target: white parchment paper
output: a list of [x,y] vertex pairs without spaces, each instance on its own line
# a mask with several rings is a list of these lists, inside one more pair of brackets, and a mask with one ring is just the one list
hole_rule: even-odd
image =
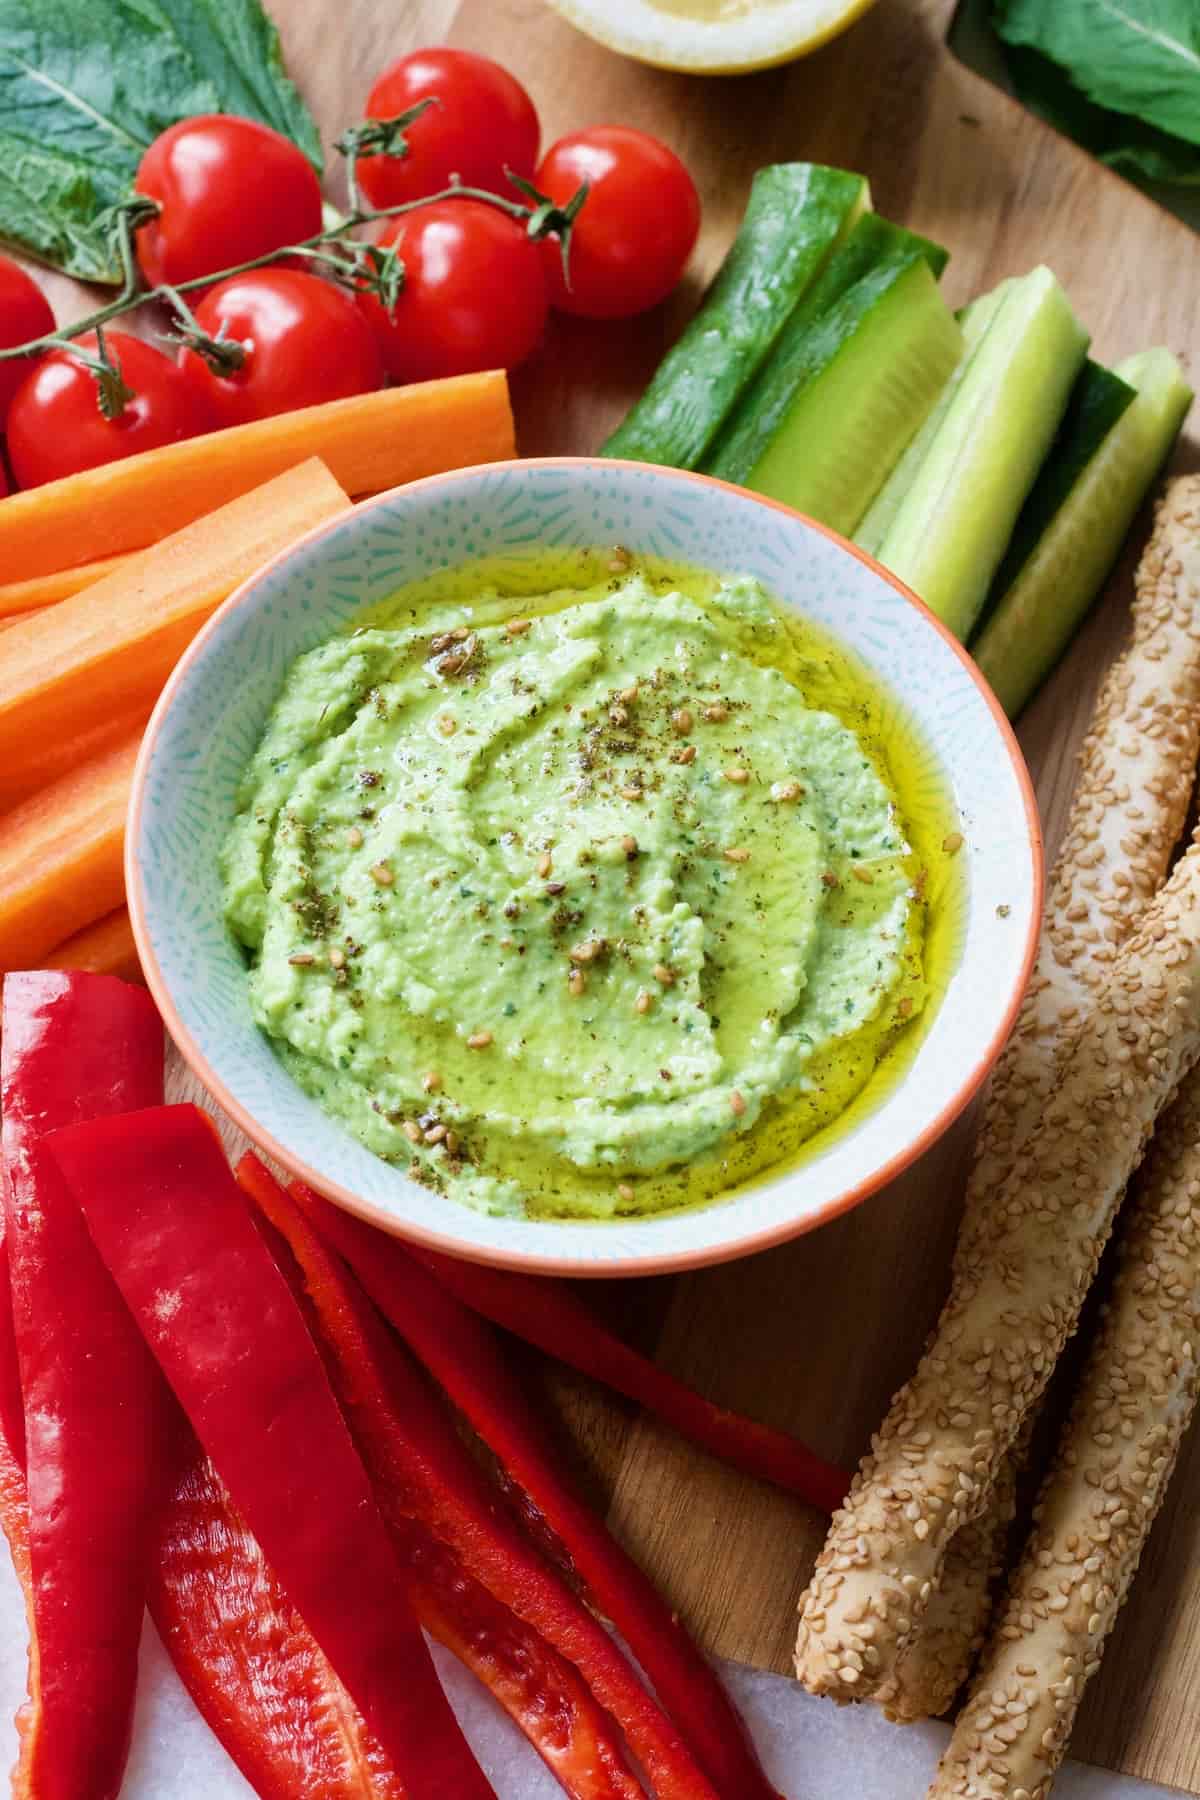
[[[841,1710],[808,1697],[783,1678],[727,1664],[727,1680],[752,1727],[770,1775],[789,1800],[922,1800],[946,1732],[941,1726],[894,1728],[870,1707]],[[253,1793],[209,1731],[179,1683],[152,1629],[147,1625],[134,1749],[124,1789],[124,1800],[253,1800]],[[561,1790],[486,1694],[450,1658],[435,1650],[438,1664],[464,1726],[501,1800],[562,1800]],[[27,1640],[22,1598],[5,1549],[0,1542],[0,1769],[10,1767],[16,1751],[13,1717],[25,1694]],[[1055,1800],[1146,1800],[1167,1790],[1073,1766],[1059,1781]]]

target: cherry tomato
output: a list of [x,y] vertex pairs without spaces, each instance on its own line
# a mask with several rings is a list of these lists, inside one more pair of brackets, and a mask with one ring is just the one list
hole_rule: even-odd
[[136,175],[136,191],[159,202],[160,213],[136,233],[137,260],[149,284],[176,284],[241,264],[318,233],[322,223],[322,201],[317,175],[300,149],[283,135],[255,121],[226,115],[198,115],[168,128],[147,148]]
[[476,53],[446,48],[432,48],[414,52],[393,63],[377,81],[368,98],[365,114],[372,119],[394,118],[429,96],[438,100],[404,131],[410,152],[404,157],[380,155],[360,159],[357,173],[362,191],[376,208],[384,208],[441,191],[456,174],[464,185],[514,195],[505,177],[505,166],[529,180],[537,160],[540,131],[534,106],[522,85],[500,65]]
[[552,305],[562,311],[589,318],[626,318],[660,303],[675,288],[696,240],[700,221],[700,199],[686,167],[669,148],[648,134],[624,126],[600,126],[562,137],[546,154],[536,176],[536,187],[559,205],[564,205],[586,180],[590,190],[576,221],[570,241],[570,290],[564,284],[559,243],[551,237],[542,246]]
[[[8,423],[9,458],[18,487],[27,488],[198,434],[213,422],[188,389],[172,359],[147,342],[112,330],[104,335],[108,355],[134,394],[117,417],[108,420],[101,412],[96,375],[67,350],[49,352],[25,378],[11,404]],[[94,333],[76,341],[95,356],[99,348]]]
[[201,405],[210,407],[220,426],[232,425],[381,388],[386,378],[383,358],[372,328],[349,292],[322,278],[292,269],[271,267],[231,278],[210,290],[195,310],[196,321],[209,336],[234,339],[246,348],[242,365],[226,374],[218,373],[200,353],[186,348],[179,356],[180,374]]
[[[20,266],[8,258],[0,257],[0,348],[9,348],[53,331],[55,324],[53,313],[44,293]],[[0,431],[3,427],[12,398],[28,374],[36,358],[30,357],[0,362]]]
[[445,200],[403,216],[386,226],[378,242],[395,246],[405,266],[404,283],[391,318],[379,300],[365,293],[359,301],[375,331],[392,378],[404,382],[517,365],[538,345],[547,315],[547,296],[539,249],[518,222],[485,201]]

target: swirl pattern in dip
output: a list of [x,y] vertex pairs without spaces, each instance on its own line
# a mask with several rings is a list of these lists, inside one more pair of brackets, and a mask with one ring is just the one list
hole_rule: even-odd
[[457,1200],[493,1211],[588,1215],[646,1211],[688,1199],[677,1172],[705,1168],[718,1192],[731,1147],[783,1107],[804,1138],[838,1118],[923,1003],[923,911],[917,865],[885,768],[847,720],[813,703],[789,664],[789,625],[752,580],[665,583],[637,570],[614,580],[503,606],[492,593],[415,619],[410,613],[328,642],[295,663],[247,775],[223,861],[228,921],[249,952],[253,1012],[297,1081],[371,1148]]

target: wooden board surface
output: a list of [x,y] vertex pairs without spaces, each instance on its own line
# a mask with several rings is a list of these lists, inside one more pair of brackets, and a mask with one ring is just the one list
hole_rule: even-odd
[[[327,142],[357,115],[372,77],[389,57],[443,39],[497,55],[528,83],[550,138],[580,124],[620,119],[661,133],[686,157],[702,189],[706,222],[690,288],[662,316],[601,328],[557,320],[544,350],[515,380],[522,450],[528,453],[591,451],[642,383],[723,252],[740,216],[752,171],[764,161],[798,157],[843,164],[868,173],[880,211],[952,247],[945,287],[955,302],[1044,260],[1062,275],[1105,360],[1163,341],[1200,371],[1200,240],[952,60],[943,46],[952,0],[885,0],[842,39],[806,62],[753,77],[706,81],[647,70],[596,47],[531,0],[274,0],[290,66],[316,111]],[[749,1261],[677,1279],[608,1286],[593,1297],[635,1338],[712,1397],[799,1432],[829,1455],[853,1464],[897,1383],[910,1371],[942,1294],[971,1128],[968,1118],[898,1183],[824,1231]],[[587,1386],[531,1365],[530,1380],[548,1381],[593,1490],[618,1530],[712,1650],[778,1671],[789,1668],[797,1600],[822,1530],[805,1508],[716,1466]],[[1086,1708],[1075,1750],[1091,1760],[1200,1793],[1200,1513],[1191,1502],[1200,1473],[1200,1437],[1194,1434],[1135,1592]],[[1021,730],[1053,846],[1070,789],[1075,749],[1102,669],[1119,637],[1129,591],[1128,569]],[[1184,444],[1180,464],[1196,461],[1194,444]]]

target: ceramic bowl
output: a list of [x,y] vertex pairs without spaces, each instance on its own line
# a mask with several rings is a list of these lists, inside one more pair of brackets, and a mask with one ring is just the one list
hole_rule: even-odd
[[[311,534],[252,578],[215,615],[179,663],[148,728],[136,773],[127,838],[127,888],[143,967],[171,1035],[212,1096],[263,1149],[344,1207],[397,1234],[482,1262],[583,1275],[659,1272],[743,1255],[813,1228],[871,1195],[935,1141],[979,1087],[1012,1024],[1036,943],[1042,892],[1042,856],[1036,807],[1025,765],[999,708],[961,647],[899,583],[838,536],[783,507],[706,478],[637,464],[565,459],[495,465],[434,477],[389,493]],[[949,784],[962,821],[965,892],[956,965],[914,1056],[853,1123],[808,1152],[800,1165],[700,1208],[638,1220],[563,1222],[483,1216],[418,1185],[362,1147],[293,1083],[250,1017],[243,957],[223,925],[217,853],[234,812],[236,787],[291,662],[405,584],[462,561],[551,547],[614,545],[727,573],[757,576],[781,602],[827,627],[882,679],[928,752],[928,780]]]

